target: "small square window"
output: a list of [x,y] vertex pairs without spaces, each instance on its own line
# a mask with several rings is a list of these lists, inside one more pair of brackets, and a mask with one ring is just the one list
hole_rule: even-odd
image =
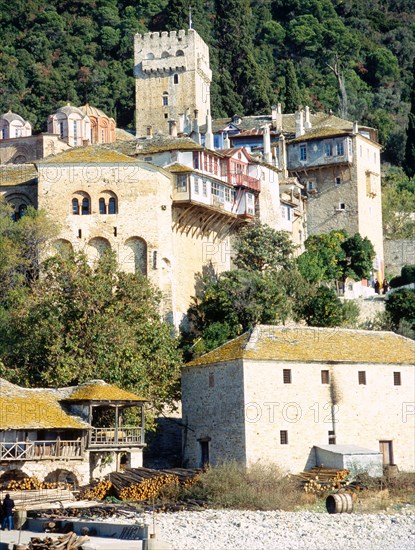
[[401,384],[401,372],[394,372],[393,375],[394,385],[396,386],[400,386]]
[[329,384],[329,371],[327,370],[322,370],[321,373],[321,383],[324,384]]
[[168,117],[168,113],[165,113],[164,116],[165,119],[169,118]]
[[336,177],[335,180],[336,185],[340,185],[341,183],[341,177]]
[[292,380],[291,375],[291,369],[283,369],[283,383],[286,384],[291,384]]
[[336,439],[335,432],[333,430],[329,430],[331,431],[328,431],[328,442],[331,446],[331,444],[336,444]]
[[358,371],[358,381],[359,385],[366,385],[366,371]]
[[280,433],[280,443],[281,445],[285,445],[288,444],[288,431],[286,430],[281,430]]

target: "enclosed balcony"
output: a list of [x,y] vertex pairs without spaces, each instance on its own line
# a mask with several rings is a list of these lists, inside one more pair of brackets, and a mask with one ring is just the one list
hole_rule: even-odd
[[10,461],[51,460],[61,460],[82,459],[84,455],[84,449],[82,439],[72,440],[62,440],[58,438],[54,440],[47,440],[4,442],[0,442],[0,461]]

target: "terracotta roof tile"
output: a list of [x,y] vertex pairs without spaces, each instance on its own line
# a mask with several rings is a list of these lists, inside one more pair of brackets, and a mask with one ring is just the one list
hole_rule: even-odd
[[310,362],[327,362],[411,364],[415,362],[415,342],[391,332],[353,330],[340,328],[296,327],[288,327],[259,325],[251,333],[247,333],[200,357],[190,362],[186,366],[206,365],[240,359]]

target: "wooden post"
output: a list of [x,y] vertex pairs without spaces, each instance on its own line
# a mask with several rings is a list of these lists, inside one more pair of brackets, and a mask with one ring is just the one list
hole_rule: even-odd
[[118,437],[119,419],[119,409],[117,404],[115,407],[115,427],[114,442],[116,446],[118,443]]

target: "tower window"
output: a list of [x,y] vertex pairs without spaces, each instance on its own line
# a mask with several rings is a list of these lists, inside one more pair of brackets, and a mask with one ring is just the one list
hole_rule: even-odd
[[116,203],[116,199],[113,197],[112,196],[109,200],[108,209],[108,213],[111,214],[116,214],[117,212]]
[[59,122],[58,127],[59,125],[59,135],[60,139],[63,139],[64,137],[64,124],[63,122]]
[[75,215],[79,215],[79,202],[77,198],[73,198],[75,199],[72,199],[72,213]]
[[336,177],[335,179],[335,183],[336,185],[340,185],[341,183],[341,177]]
[[99,211],[101,215],[107,214],[106,213],[106,207],[105,200],[104,198],[100,198],[99,201]]
[[288,431],[286,430],[281,430],[280,433],[280,443],[281,445],[285,445],[288,444]]
[[77,125],[77,121],[73,121],[73,138],[74,145],[77,145],[78,138]]
[[178,84],[179,82],[179,76],[178,74],[174,74],[173,78],[173,82],[174,84]]
[[166,92],[163,93],[162,102],[163,106],[168,106],[169,102],[168,104],[168,93]]
[[89,215],[90,213],[90,203],[88,198],[83,198],[82,203],[82,215]]

